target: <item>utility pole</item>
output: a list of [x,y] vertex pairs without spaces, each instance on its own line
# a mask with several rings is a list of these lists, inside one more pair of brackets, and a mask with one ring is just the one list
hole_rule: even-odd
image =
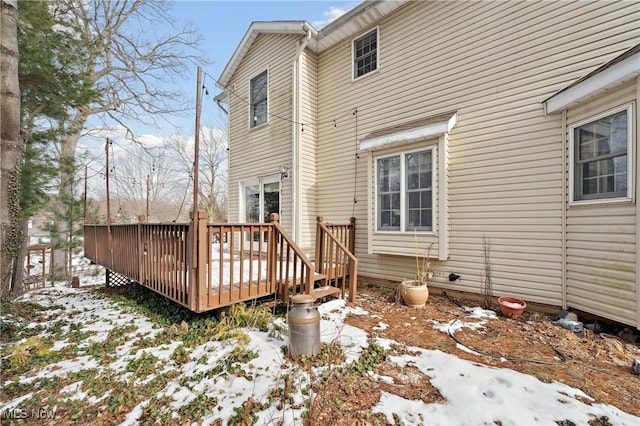
[[193,195],[193,207],[194,217],[196,219],[198,207],[199,177],[199,150],[200,128],[200,120],[202,101],[202,70],[200,66],[197,67],[197,83],[196,106],[195,126],[194,145],[194,162],[193,175],[194,181],[193,188],[194,186]]
[[146,216],[145,216],[147,224],[149,221],[149,203],[150,183],[150,177],[148,173],[146,180]]
[[88,165],[85,165],[84,176],[84,194],[83,198],[84,203],[83,210],[83,223],[86,224],[87,222],[87,182],[88,176],[87,178],[88,173],[87,171],[88,169]]
[[106,192],[107,214],[107,221],[108,243],[108,251],[110,254],[110,263],[109,267],[112,267],[113,261],[112,242],[111,225],[110,202],[109,179],[109,171],[110,173],[109,164],[109,148],[110,142],[109,138],[106,138],[105,152],[106,160]]
[[[107,218],[107,223],[109,226],[111,221],[110,208],[110,203],[109,180],[109,171],[110,173],[109,164],[109,147],[110,141],[107,137],[105,146],[106,166],[106,175],[105,173],[106,181],[106,196]],[[110,231],[109,234],[110,236]]]
[[194,181],[193,188],[193,203],[189,233],[191,234],[190,249],[191,268],[189,277],[190,295],[189,303],[192,307],[199,303],[198,263],[198,236],[199,232],[198,225],[198,200],[199,148],[200,118],[202,98],[202,70],[200,66],[197,67],[197,84],[195,125],[194,146],[194,156],[193,177]]

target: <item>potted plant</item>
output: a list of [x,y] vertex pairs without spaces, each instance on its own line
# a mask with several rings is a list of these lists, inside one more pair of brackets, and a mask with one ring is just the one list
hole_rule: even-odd
[[398,289],[399,294],[404,304],[414,308],[422,308],[424,307],[429,296],[429,292],[427,282],[431,277],[429,257],[433,243],[431,243],[426,250],[426,254],[422,256],[422,260],[417,253],[417,246],[416,249],[416,274],[414,279],[406,279],[402,281]]

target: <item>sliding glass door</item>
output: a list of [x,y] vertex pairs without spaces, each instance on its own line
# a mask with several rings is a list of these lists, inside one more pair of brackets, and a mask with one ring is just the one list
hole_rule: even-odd
[[[244,221],[248,223],[270,223],[270,214],[275,213],[280,214],[280,185],[279,176],[274,176],[247,181],[242,184],[244,197],[244,213]],[[256,232],[253,236],[253,241],[257,241],[259,237]],[[266,241],[266,235],[262,238]]]

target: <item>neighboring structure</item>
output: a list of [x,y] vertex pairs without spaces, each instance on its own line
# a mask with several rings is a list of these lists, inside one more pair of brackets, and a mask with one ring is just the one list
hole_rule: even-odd
[[[216,98],[227,105],[229,125],[229,221],[265,221],[269,213],[280,212],[283,224],[300,246],[312,252],[316,215],[329,222],[357,218],[356,253],[361,276],[400,281],[415,274],[415,255],[432,242],[433,286],[480,293],[483,267],[482,237],[490,239],[494,295],[510,294],[532,302],[575,308],[640,328],[638,172],[637,126],[640,91],[640,2],[564,2],[439,2],[398,0],[365,2],[318,32],[304,21],[253,22],[219,79],[223,93]],[[450,283],[450,272],[462,277]]]
[[54,215],[50,212],[45,212],[34,216],[29,220],[28,227],[28,240],[30,245],[51,244],[50,231],[46,230],[46,225],[54,220]]

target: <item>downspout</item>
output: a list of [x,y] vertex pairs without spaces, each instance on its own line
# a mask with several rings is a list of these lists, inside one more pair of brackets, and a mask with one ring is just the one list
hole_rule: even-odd
[[216,103],[220,109],[224,112],[227,117],[228,115],[228,111],[223,107],[221,103],[221,99],[216,98]]
[[299,82],[299,77],[300,57],[312,35],[311,30],[306,24],[302,24],[302,29],[307,31],[307,35],[300,43],[297,49],[292,66],[292,167],[291,173],[292,175],[292,197],[291,201],[292,223],[292,227],[291,231],[293,236],[294,242],[298,243],[300,239],[299,236],[299,215],[297,207],[297,201],[300,183],[299,168],[300,136],[300,127],[299,129],[300,117],[299,105],[302,89],[298,90]]
[[640,250],[640,201],[639,197],[640,193],[640,145],[638,142],[640,132],[638,123],[640,123],[640,107],[639,103],[640,97],[640,77],[636,77],[636,101],[633,106],[633,111],[636,115],[635,126],[632,126],[632,142],[631,140],[632,153],[635,152],[635,162],[633,170],[635,181],[634,193],[631,195],[636,206],[636,290],[636,328],[640,330],[640,257],[638,253]]
[[567,308],[567,189],[566,182],[568,181],[567,170],[567,110],[563,108],[562,113],[562,170],[562,195],[561,200],[562,204],[561,225],[561,283],[562,293],[561,297],[563,310]]

